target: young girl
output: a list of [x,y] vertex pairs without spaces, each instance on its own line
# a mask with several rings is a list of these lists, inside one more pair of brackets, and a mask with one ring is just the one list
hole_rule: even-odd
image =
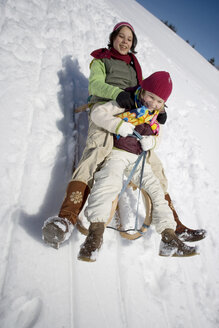
[[[159,130],[159,125],[156,119],[160,110],[164,107],[164,103],[168,98],[172,90],[172,83],[169,73],[161,71],[153,74],[143,81],[140,88],[135,95],[139,95],[141,103],[147,107],[147,111],[144,107],[137,111],[129,111],[114,117],[113,114],[117,114],[121,111],[116,102],[112,101],[102,105],[98,110],[96,109],[92,112],[91,117],[95,124],[107,130],[120,136],[114,135],[114,148],[107,157],[100,171],[95,174],[94,178],[95,182],[88,200],[88,205],[85,210],[85,215],[90,223],[89,232],[84,244],[81,247],[78,259],[86,261],[96,261],[93,257],[93,253],[100,248],[102,243],[105,224],[110,216],[112,203],[120,192],[123,185],[123,175],[129,176],[130,173],[140,153],[154,148]],[[164,194],[158,179],[154,175],[149,164],[145,163],[142,179],[142,187],[149,195],[152,201],[153,206],[152,215],[152,224],[154,224],[158,233],[162,234],[162,239],[160,249],[160,255],[167,256],[189,256],[196,255],[196,248],[186,245],[178,239],[175,233],[176,223],[168,203],[164,198]],[[141,170],[138,166],[132,178],[132,182],[139,187]],[[143,136],[140,141],[132,136],[134,130]]]

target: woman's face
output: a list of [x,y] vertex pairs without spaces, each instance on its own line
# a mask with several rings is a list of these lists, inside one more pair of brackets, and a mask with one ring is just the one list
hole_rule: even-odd
[[114,40],[113,43],[114,50],[115,49],[122,55],[127,55],[130,50],[132,46],[133,39],[133,35],[131,30],[126,26],[123,26]]
[[148,91],[146,91],[143,96],[141,93],[140,99],[141,103],[150,110],[160,110],[164,105],[164,100],[154,94]]

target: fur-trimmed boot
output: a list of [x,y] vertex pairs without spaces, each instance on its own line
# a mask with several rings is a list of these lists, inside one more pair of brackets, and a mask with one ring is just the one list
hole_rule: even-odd
[[49,245],[57,249],[59,248],[60,244],[68,240],[70,236],[77,221],[79,213],[80,213],[86,201],[90,191],[89,187],[84,182],[78,181],[71,181],[68,185],[66,192],[65,198],[62,205],[58,216],[52,217],[46,220],[42,229],[42,237],[45,242]]
[[194,247],[189,246],[185,244],[180,240],[172,229],[166,229],[161,233],[162,237],[160,245],[159,256],[163,256],[186,257],[196,255],[198,254],[196,246]]
[[102,222],[95,222],[90,224],[88,236],[86,237],[85,241],[81,246],[80,251],[78,257],[78,259],[83,261],[92,262],[96,261],[96,254],[95,254],[100,248],[102,244],[103,240],[103,235],[105,227],[105,224]]
[[168,204],[172,211],[174,216],[175,222],[176,220],[177,226],[175,232],[176,235],[178,236],[180,240],[188,242],[192,242],[201,240],[205,238],[207,233],[206,230],[202,229],[192,229],[188,228],[184,225],[181,223],[174,207],[171,199],[169,194],[165,194],[165,198],[168,202]]
[[42,230],[42,238],[46,244],[56,249],[58,249],[60,245],[61,244],[68,240],[72,233],[74,228],[73,224],[67,219],[65,218],[61,218],[57,216],[55,216],[47,219],[44,223]]

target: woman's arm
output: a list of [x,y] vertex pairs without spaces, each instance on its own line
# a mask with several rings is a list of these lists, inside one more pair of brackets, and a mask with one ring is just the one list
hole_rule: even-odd
[[105,82],[106,76],[106,72],[104,63],[99,59],[95,59],[91,62],[90,66],[89,87],[88,86],[89,94],[108,99],[116,100],[118,94],[122,92],[123,90],[118,87],[110,85],[106,83]]
[[120,114],[122,109],[121,109],[115,101],[109,101],[109,102],[96,106],[91,112],[91,118],[94,123],[98,126],[112,133],[116,133],[118,127],[123,121],[121,118],[113,116]]

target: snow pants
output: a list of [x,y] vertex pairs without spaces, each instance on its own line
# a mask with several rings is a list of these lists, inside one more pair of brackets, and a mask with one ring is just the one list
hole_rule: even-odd
[[[105,159],[110,153],[113,147],[113,138],[112,134],[98,127],[90,120],[89,124],[88,135],[86,145],[80,161],[77,167],[72,176],[72,181],[79,181],[83,182],[88,185],[91,190],[93,185],[93,181],[94,173],[98,170]],[[147,161],[150,164],[154,174],[158,178],[163,189],[164,193],[167,193],[167,188],[168,186],[167,179],[164,173],[163,167],[161,162],[153,150],[148,152]],[[96,104],[93,108],[94,109],[101,104]]]
[[[138,157],[137,155],[127,152],[113,149],[109,156],[106,159],[100,171],[96,172],[94,176],[94,184],[88,199],[88,204],[84,212],[89,222],[107,222],[112,208],[112,203],[120,192],[122,188],[124,175],[128,176],[130,173]],[[168,203],[165,199],[163,190],[159,181],[155,176],[149,164],[145,163],[142,182],[142,187],[150,196],[153,204],[152,217],[152,224],[154,224],[157,232],[160,233],[166,229],[171,229],[175,230],[176,224],[171,210],[168,205]],[[135,185],[139,186],[139,182],[141,169],[141,163],[137,168],[133,176],[132,181]]]
[[72,181],[79,181],[83,182],[88,185],[91,190],[93,183],[94,174],[99,168],[102,163],[106,157],[111,151],[113,147],[113,138],[112,134],[104,130],[97,126],[89,119],[89,125],[88,134],[87,138],[86,145],[81,158],[78,164],[77,168],[73,173],[72,177]]

